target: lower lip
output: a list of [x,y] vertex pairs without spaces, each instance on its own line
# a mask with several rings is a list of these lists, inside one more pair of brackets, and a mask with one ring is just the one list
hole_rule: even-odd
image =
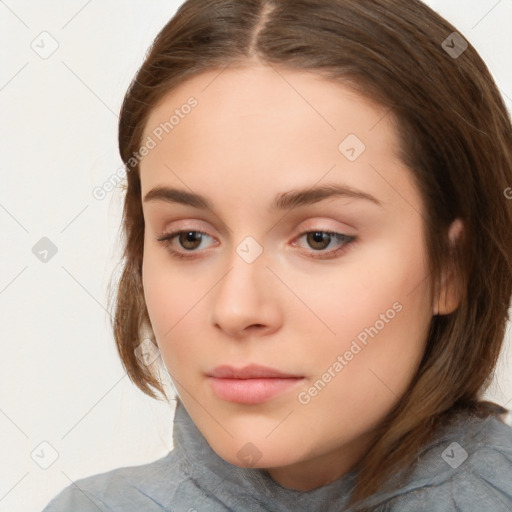
[[247,404],[257,404],[262,403],[288,390],[304,380],[303,378],[269,378],[237,379],[219,378],[209,377],[208,379],[216,395],[223,400],[236,403]]

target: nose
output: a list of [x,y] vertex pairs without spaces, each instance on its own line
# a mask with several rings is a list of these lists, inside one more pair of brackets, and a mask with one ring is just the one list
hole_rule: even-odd
[[228,269],[214,290],[212,297],[211,321],[214,326],[230,337],[240,339],[255,336],[262,336],[270,334],[278,329],[282,321],[282,313],[279,304],[275,278],[272,273],[267,267],[266,258],[262,255],[252,262],[245,261],[234,251],[228,263]]

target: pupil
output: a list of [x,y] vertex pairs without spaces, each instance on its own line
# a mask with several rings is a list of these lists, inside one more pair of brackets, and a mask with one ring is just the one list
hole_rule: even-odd
[[196,243],[199,242],[200,244],[200,240],[201,234],[193,231],[191,231],[184,234],[184,241],[182,238],[182,245],[183,247],[188,249],[192,249],[196,248],[198,244]]
[[[321,232],[312,232],[310,235],[312,239],[310,242],[312,246],[318,249],[319,248],[325,248],[329,243],[329,236],[331,236],[325,233]],[[316,245],[320,243],[320,246]]]

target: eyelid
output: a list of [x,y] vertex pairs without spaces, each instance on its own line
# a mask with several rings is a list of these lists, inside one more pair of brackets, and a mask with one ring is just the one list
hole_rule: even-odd
[[333,221],[337,222],[338,226],[336,228],[335,226],[329,227],[328,223],[329,221],[324,219],[320,219],[314,220],[309,219],[301,224],[298,234],[303,234],[306,232],[316,231],[329,232],[333,232],[346,235],[347,236],[355,236],[355,228],[346,223],[342,223],[339,221]]
[[329,237],[336,239],[341,243],[337,248],[328,250],[323,250],[303,249],[307,255],[317,260],[333,260],[339,258],[359,242],[357,235],[349,235],[328,229],[321,228],[317,229],[312,228],[302,231],[294,240],[293,247],[298,245],[295,241],[300,239],[310,233],[320,232],[331,236]]
[[[181,234],[184,233],[192,232],[206,236],[212,239],[215,239],[210,234],[200,229],[188,228],[177,228],[172,230],[163,232],[159,235],[156,236],[156,240],[160,242],[165,243],[169,245],[172,240]],[[187,251],[191,253],[198,251]]]

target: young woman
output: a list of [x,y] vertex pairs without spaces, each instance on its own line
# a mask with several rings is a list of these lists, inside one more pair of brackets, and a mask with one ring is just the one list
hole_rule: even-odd
[[70,511],[421,511],[508,511],[512,509],[512,430],[503,420],[506,409],[480,399],[492,376],[503,342],[512,288],[512,135],[510,119],[495,83],[475,50],[455,28],[418,0],[188,0],[159,34],[126,95],[119,122],[119,148],[128,173],[123,222],[125,237],[124,269],[115,300],[114,334],[123,364],[134,383],[152,397],[165,392],[156,375],[158,350],[177,391],[173,452],[145,466],[122,468],[74,482],[49,504],[45,512]]

